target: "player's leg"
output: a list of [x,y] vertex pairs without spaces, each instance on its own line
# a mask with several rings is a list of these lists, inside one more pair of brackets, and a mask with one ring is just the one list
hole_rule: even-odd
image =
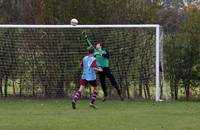
[[[103,96],[103,101],[105,101],[107,96],[108,96],[107,91],[106,83],[105,80],[105,76],[104,72],[100,72],[97,74],[99,74],[99,78],[101,85],[101,87],[103,91],[104,97]],[[104,69],[102,70],[104,71]]]
[[87,84],[87,81],[82,79],[80,81],[80,86],[79,90],[74,93],[72,100],[72,108],[75,109],[76,109],[76,103],[81,95],[82,90],[84,89]]
[[111,85],[115,87],[119,96],[122,101],[123,99],[122,94],[120,89],[114,77],[109,68],[110,67],[106,67],[105,69],[104,67],[104,73],[109,79],[111,83]]
[[95,106],[96,102],[96,99],[98,95],[98,91],[97,82],[96,80],[92,81],[91,80],[91,84],[93,87],[93,93],[91,97],[91,99],[90,106],[94,108],[96,108],[96,104]]
[[75,102],[75,104],[81,95],[81,93],[85,86],[81,85],[80,86],[79,90],[75,92],[73,97],[72,102]]

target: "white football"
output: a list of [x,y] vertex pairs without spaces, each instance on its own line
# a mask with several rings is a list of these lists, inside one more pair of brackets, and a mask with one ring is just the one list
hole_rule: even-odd
[[71,20],[71,24],[72,26],[76,26],[78,24],[78,20],[74,18],[72,19]]

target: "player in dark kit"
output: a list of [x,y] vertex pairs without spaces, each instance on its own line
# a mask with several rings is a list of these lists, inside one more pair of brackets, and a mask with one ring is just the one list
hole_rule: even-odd
[[[108,95],[107,92],[106,82],[105,78],[108,77],[111,83],[111,85],[115,87],[119,96],[122,101],[123,99],[122,94],[116,81],[110,70],[109,65],[109,56],[110,56],[108,51],[105,49],[104,48],[103,44],[101,43],[97,43],[96,45],[96,49],[95,49],[93,54],[96,58],[97,62],[97,66],[103,69],[103,71],[102,72],[98,72],[101,85],[102,89],[104,94],[103,101],[106,101]],[[87,46],[92,46],[92,42],[91,41],[87,36],[86,34],[84,37],[84,41]]]
[[89,55],[85,56],[82,61],[81,64],[82,69],[83,67],[83,71],[82,76],[80,80],[80,87],[78,91],[76,92],[75,93],[72,99],[72,108],[75,109],[76,109],[76,103],[80,96],[82,91],[87,85],[89,83],[94,87],[93,94],[91,98],[90,107],[96,108],[96,105],[95,104],[98,93],[98,90],[96,76],[96,72],[94,71],[99,71],[99,72],[103,70],[101,68],[97,68],[96,63],[96,59],[93,55],[94,49],[93,47],[88,47],[88,49]]

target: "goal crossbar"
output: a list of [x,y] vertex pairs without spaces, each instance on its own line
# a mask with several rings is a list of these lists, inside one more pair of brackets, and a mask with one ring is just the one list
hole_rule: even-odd
[[7,24],[0,24],[0,28],[155,28],[160,26],[157,24],[141,24],[143,25],[137,24],[133,24],[135,25],[130,24],[114,25],[78,25],[74,26],[70,25],[16,25],[12,24],[14,25],[10,24],[9,25]]

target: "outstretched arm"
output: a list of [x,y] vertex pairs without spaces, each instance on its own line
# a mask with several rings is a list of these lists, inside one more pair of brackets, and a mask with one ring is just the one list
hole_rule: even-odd
[[84,38],[84,44],[88,46],[88,47],[93,46],[92,43],[91,38],[90,40],[85,32],[82,32],[82,34]]

